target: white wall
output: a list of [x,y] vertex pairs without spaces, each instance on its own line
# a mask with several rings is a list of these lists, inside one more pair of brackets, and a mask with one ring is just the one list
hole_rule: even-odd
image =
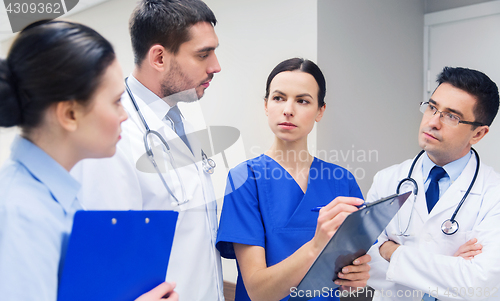
[[346,1],[318,0],[318,62],[325,72],[327,79],[327,109],[324,117],[318,126],[318,153],[319,157],[348,168],[353,172],[365,196],[371,184],[374,174],[379,170],[414,156],[418,152],[417,133],[421,118],[418,105],[422,98],[422,86],[424,5],[422,1],[380,0],[352,0]]

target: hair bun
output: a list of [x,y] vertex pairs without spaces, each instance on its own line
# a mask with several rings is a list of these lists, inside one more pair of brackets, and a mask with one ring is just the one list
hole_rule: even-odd
[[22,117],[21,110],[16,91],[16,88],[13,82],[13,77],[9,69],[8,62],[4,59],[0,59],[0,127],[9,127],[13,126],[20,125],[22,121]]

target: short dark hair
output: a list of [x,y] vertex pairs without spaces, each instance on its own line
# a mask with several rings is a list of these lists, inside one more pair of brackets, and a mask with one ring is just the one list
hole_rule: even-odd
[[485,74],[476,70],[458,67],[444,67],[443,71],[438,75],[437,80],[438,84],[447,83],[457,88],[466,92],[476,98],[476,103],[474,110],[475,121],[490,126],[494,119],[499,109],[499,94],[497,85]]
[[215,26],[217,22],[215,15],[205,3],[199,0],[142,0],[133,12],[129,22],[129,27],[134,55],[134,60],[136,65],[140,65],[151,47],[156,44],[159,44],[172,53],[176,55],[181,44],[190,40],[189,31],[190,27],[199,22],[207,22]]
[[292,58],[284,61],[280,63],[272,70],[267,79],[265,99],[267,100],[269,96],[270,90],[270,85],[275,76],[281,72],[298,70],[312,75],[315,79],[319,87],[318,96],[318,107],[320,108],[325,105],[324,99],[326,94],[326,81],[324,76],[322,72],[318,66],[313,62],[309,60],[300,58]]
[[115,60],[115,53],[110,43],[94,30],[84,25],[63,21],[51,21],[45,20],[31,24],[21,31],[13,43],[5,60],[0,59],[0,126],[6,127],[15,126],[21,126],[25,134],[40,124],[44,113],[50,105],[61,101],[74,100],[86,105],[99,85],[106,68]]

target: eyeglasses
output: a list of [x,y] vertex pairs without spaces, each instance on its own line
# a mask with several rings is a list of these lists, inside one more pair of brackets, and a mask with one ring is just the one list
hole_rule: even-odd
[[460,117],[452,113],[448,112],[439,111],[436,107],[428,102],[421,102],[420,105],[420,111],[425,115],[432,115],[432,116],[439,112],[440,116],[440,121],[444,123],[445,124],[452,126],[456,126],[461,123],[466,124],[478,126],[483,126],[487,124],[476,122],[464,121],[460,120]]

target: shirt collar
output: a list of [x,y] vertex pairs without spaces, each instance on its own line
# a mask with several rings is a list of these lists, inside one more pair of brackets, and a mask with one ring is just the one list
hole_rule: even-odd
[[17,136],[14,141],[11,147],[11,159],[18,162],[26,168],[32,175],[35,178],[47,187],[57,202],[59,202],[65,211],[69,212],[80,188],[80,184],[58,163],[50,156],[37,146],[23,137]]
[[[452,184],[460,175],[466,166],[472,154],[472,151],[469,151],[466,155],[462,157],[443,166],[443,168],[446,172],[450,180]],[[430,171],[436,164],[429,159],[427,152],[423,158],[422,169],[424,182],[428,178]]]
[[140,98],[154,113],[161,121],[163,119],[170,109],[170,106],[161,98],[146,87],[141,83],[131,74],[127,79],[127,83],[134,95]]

